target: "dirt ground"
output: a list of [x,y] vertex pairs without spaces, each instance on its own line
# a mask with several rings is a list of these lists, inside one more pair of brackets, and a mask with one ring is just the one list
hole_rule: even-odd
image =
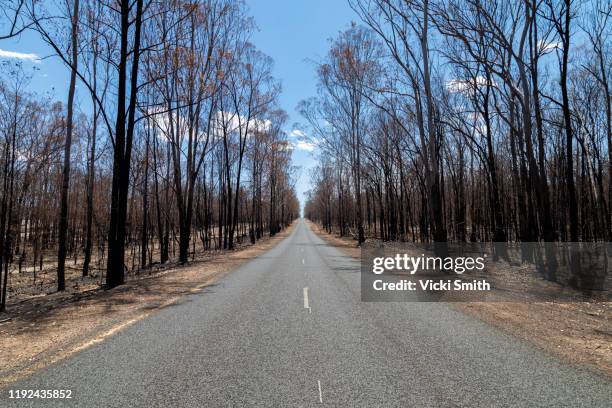
[[[474,302],[452,303],[453,308],[477,318],[534,344],[541,349],[560,356],[573,363],[590,369],[612,378],[612,302],[601,301],[583,302],[515,302],[504,301],[505,294],[497,293],[502,298],[495,302]],[[360,258],[361,252],[352,238],[341,238],[334,234],[329,234],[316,224],[310,223],[313,230],[328,242],[339,248],[349,256]]]
[[177,302],[182,296],[200,291],[233,269],[270,249],[289,234],[293,228],[292,226],[272,238],[266,238],[251,246],[245,246],[234,251],[215,251],[186,266],[158,268],[150,273],[129,276],[126,284],[110,290],[104,290],[95,279],[87,279],[81,285],[76,277],[70,279],[65,292],[47,294],[43,291],[37,294],[22,293],[7,305],[7,311],[0,314],[0,386],[10,383],[43,367],[102,341],[106,338],[161,309]]
[[[48,249],[44,251],[44,262],[35,261],[33,265],[31,255],[33,251],[31,247],[25,247],[22,252],[26,254],[25,261],[20,255],[16,255],[9,274],[7,295],[9,303],[16,303],[36,297],[55,293],[57,286],[57,253],[55,249]],[[77,251],[70,257],[66,259],[66,291],[70,293],[80,293],[99,288],[105,280],[106,259],[97,248],[93,252],[88,276],[83,278],[82,274],[84,255],[81,251]],[[151,266],[143,270],[139,269],[140,255],[139,250],[133,246],[126,248],[125,257],[125,263],[128,268],[127,279],[131,279],[136,275],[143,274],[148,275],[158,273],[178,265],[177,262],[167,262],[162,265],[157,261],[160,257],[160,248],[158,242],[152,241],[149,246]],[[217,250],[201,250],[201,240],[193,233],[189,259],[196,262],[206,261],[219,254]],[[247,235],[236,239],[235,248],[239,250],[251,245]],[[174,239],[170,241],[170,258],[177,258],[177,243]],[[211,239],[214,245],[219,233],[218,228],[213,228]]]

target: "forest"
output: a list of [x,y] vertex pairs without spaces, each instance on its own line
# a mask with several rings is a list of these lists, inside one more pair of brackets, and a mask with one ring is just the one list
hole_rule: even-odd
[[328,53],[317,65],[318,95],[302,102],[299,108],[308,121],[313,141],[321,152],[304,214],[328,230],[352,237],[360,244],[370,238],[386,241],[433,242],[609,242],[612,238],[612,149],[611,75],[612,65],[612,3],[605,0],[350,0],[350,6],[361,19],[331,41]]
[[300,214],[294,186],[297,169],[291,163],[292,145],[283,129],[289,116],[278,106],[280,82],[272,76],[273,61],[250,42],[255,27],[244,2],[227,0],[180,1],[130,0],[75,0],[49,1],[0,1],[0,42],[19,36],[33,35],[50,48],[50,57],[61,61],[69,79],[66,95],[52,96],[34,93],[29,87],[34,71],[23,63],[8,59],[0,62],[0,310],[5,309],[15,277],[26,273],[32,286],[37,285],[37,272],[52,269],[57,291],[65,290],[68,276],[97,276],[107,289],[124,283],[126,274],[169,262],[187,263],[202,251],[230,250],[276,234]]

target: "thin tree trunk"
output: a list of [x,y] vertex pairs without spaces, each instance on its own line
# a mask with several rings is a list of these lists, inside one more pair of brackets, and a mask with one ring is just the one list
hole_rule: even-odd
[[70,170],[71,152],[73,128],[73,112],[77,70],[78,62],[78,29],[79,7],[79,0],[74,0],[72,13],[71,34],[71,40],[72,62],[67,104],[66,127],[66,137],[64,147],[64,157],[59,221],[57,281],[57,290],[62,292],[65,288],[65,263],[67,250],[66,245],[68,221],[68,196],[70,180]]

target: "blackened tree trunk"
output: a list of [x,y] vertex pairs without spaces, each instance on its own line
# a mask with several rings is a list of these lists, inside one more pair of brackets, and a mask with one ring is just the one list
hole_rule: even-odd
[[570,105],[568,87],[568,64],[570,44],[571,0],[564,0],[564,5],[562,21],[558,22],[557,28],[560,35],[563,49],[562,50],[560,69],[560,84],[562,95],[562,108],[564,121],[565,141],[565,180],[567,188],[569,227],[570,234],[569,236],[571,249],[570,260],[573,276],[570,282],[573,286],[578,287],[589,284],[582,281],[579,256],[575,247],[579,239],[578,210],[574,177],[573,148],[573,137]]
[[[140,53],[140,41],[142,22],[143,0],[137,0],[136,9],[133,50],[129,51],[128,46],[130,22],[130,5],[128,0],[121,0],[120,5],[121,20],[120,33],[120,57],[118,78],[117,105],[117,111],[113,157],[113,169],[108,249],[106,285],[112,287],[124,284],[124,265],[127,211],[131,153],[135,121],[136,99],[138,87],[138,73]],[[131,54],[132,60],[130,84],[130,97],[127,115],[126,111],[127,65],[128,53]]]
[[[91,91],[93,111],[92,112],[92,127],[90,143],[87,175],[86,210],[86,223],[84,259],[82,274],[84,276],[88,276],[91,259],[91,255],[93,246],[93,203],[94,193],[95,171],[96,141],[97,143],[97,130],[99,110],[96,98],[97,86],[97,63],[99,47],[97,38],[92,35],[92,47],[93,51],[92,72],[92,91]],[[92,22],[89,23],[93,26]]]
[[58,232],[58,255],[57,278],[57,290],[62,292],[65,288],[65,264],[67,249],[66,238],[67,240],[68,218],[68,196],[70,180],[70,168],[71,152],[73,129],[73,113],[77,71],[78,61],[78,36],[79,0],[74,0],[72,13],[71,34],[71,44],[72,58],[71,71],[68,95],[66,121],[66,135],[64,147],[64,156],[62,180],[61,199]]
[[140,265],[143,269],[147,267],[148,237],[148,219],[149,221],[148,212],[148,196],[149,162],[149,154],[150,132],[151,131],[147,130],[145,144],[145,152],[144,173],[143,177],[142,218],[141,243],[141,258]]

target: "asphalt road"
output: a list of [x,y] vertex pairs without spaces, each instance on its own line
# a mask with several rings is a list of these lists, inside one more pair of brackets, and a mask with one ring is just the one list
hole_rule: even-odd
[[176,305],[164,309],[101,343],[49,367],[9,388],[16,389],[71,389],[72,400],[8,400],[8,389],[2,390],[0,406],[154,407],[318,406],[481,407],[507,406],[544,407],[612,407],[612,383],[588,371],[577,368],[537,350],[530,345],[440,303],[360,303],[359,264],[319,239],[301,219],[292,234],[270,251],[246,264],[202,292],[186,297]]

